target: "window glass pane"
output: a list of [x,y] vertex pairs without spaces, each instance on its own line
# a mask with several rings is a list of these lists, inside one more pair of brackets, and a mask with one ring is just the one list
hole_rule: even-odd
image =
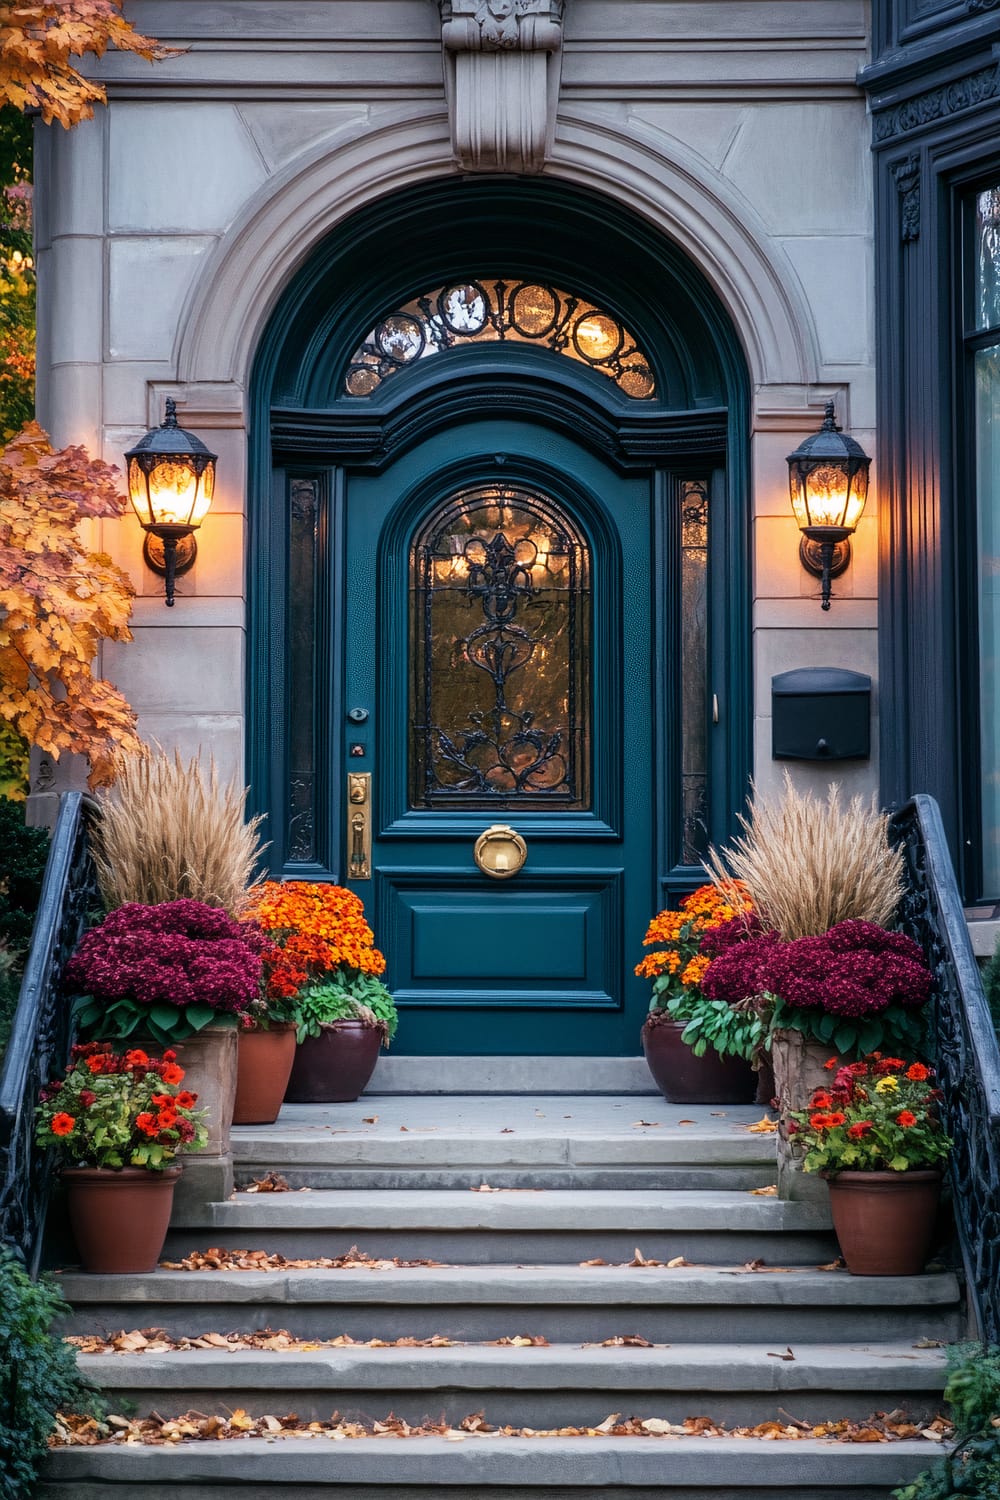
[[534,344],[568,357],[611,378],[628,397],[645,400],[655,395],[655,382],[649,362],[623,324],[587,300],[546,285],[483,279],[438,288],[415,298],[381,320],[352,357],[344,382],[346,395],[369,396],[391,375],[419,360],[465,344],[503,342]]
[[980,741],[982,788],[983,894],[1000,898],[1000,345],[975,353],[976,461],[978,516],[979,607]]
[[981,330],[1000,326],[1000,185],[976,195],[975,246],[975,310],[976,328]]
[[588,545],[565,513],[548,497],[518,486],[486,485],[461,491],[436,510],[417,535],[411,553],[410,801],[413,807],[522,808],[588,808],[590,795],[590,563]]
[[288,659],[287,664],[289,759],[286,859],[291,862],[309,862],[317,859],[315,802],[316,784],[315,736],[315,644],[317,533],[319,518],[319,484],[317,478],[293,478],[290,482],[289,513]]
[[681,747],[682,769],[682,845],[680,864],[700,865],[708,851],[707,798],[708,654],[708,483],[704,480],[682,481],[680,499],[681,565]]

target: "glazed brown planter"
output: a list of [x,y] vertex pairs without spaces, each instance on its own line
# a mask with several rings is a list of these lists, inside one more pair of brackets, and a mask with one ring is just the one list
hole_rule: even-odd
[[840,1248],[850,1274],[861,1276],[897,1276],[916,1275],[922,1273],[932,1247],[942,1176],[940,1169],[903,1171],[843,1171],[827,1177],[832,1217]]
[[67,1188],[69,1219],[81,1261],[85,1271],[118,1274],[155,1271],[169,1226],[175,1185],[182,1172],[179,1166],[156,1172],[139,1166],[119,1169],[79,1167],[63,1169],[60,1176]]
[[756,1093],[757,1077],[748,1062],[739,1057],[721,1056],[710,1047],[701,1058],[680,1038],[686,1023],[674,1021],[651,1023],[647,1021],[643,1026],[641,1035],[644,1054],[654,1081],[668,1102],[681,1104],[752,1103]]
[[272,1123],[276,1120],[284,1097],[295,1055],[296,1045],[294,1024],[272,1024],[268,1029],[245,1030],[238,1033],[236,1092],[233,1119],[235,1125]]
[[287,1102],[302,1103],[350,1102],[357,1099],[368,1083],[376,1066],[382,1042],[382,1031],[354,1020],[345,1020],[323,1025],[320,1036],[308,1038],[297,1046],[285,1098]]

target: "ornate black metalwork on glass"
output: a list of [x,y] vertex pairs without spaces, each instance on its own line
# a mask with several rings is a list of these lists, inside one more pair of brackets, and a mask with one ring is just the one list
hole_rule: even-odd
[[681,560],[680,617],[682,846],[680,864],[700,866],[708,852],[707,736],[708,732],[708,483],[704,480],[683,480],[680,484],[680,532]]
[[460,492],[435,511],[416,536],[411,555],[411,697],[410,800],[413,806],[586,808],[589,804],[590,706],[590,614],[588,545],[552,499],[520,486],[484,485]]
[[648,360],[621,322],[586,299],[541,283],[482,279],[443,286],[416,297],[382,319],[352,356],[345,379],[345,394],[369,397],[386,378],[420,360],[463,344],[504,341],[533,344],[567,356],[608,377],[629,397],[646,400],[655,396],[655,380]]
[[30,949],[0,1083],[0,1241],[14,1247],[32,1272],[37,1271],[49,1189],[48,1155],[35,1145],[35,1107],[41,1087],[66,1063],[69,1048],[71,1008],[62,988],[62,972],[91,916],[101,905],[88,839],[89,800],[75,792],[63,794],[49,854]]
[[936,978],[932,1031],[939,1085],[943,1091],[947,1128],[955,1142],[950,1168],[956,1222],[967,1278],[976,1305],[982,1338],[1000,1344],[1000,1049],[981,985],[937,803],[929,796],[916,796],[892,817],[890,828],[891,841],[902,850],[906,871],[906,889],[900,912],[900,926],[922,945]]

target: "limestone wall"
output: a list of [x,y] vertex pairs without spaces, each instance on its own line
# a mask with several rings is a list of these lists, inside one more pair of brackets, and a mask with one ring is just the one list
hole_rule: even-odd
[[[432,0],[136,0],[127,10],[139,27],[185,50],[155,67],[121,54],[102,61],[110,107],[73,132],[40,129],[38,154],[39,414],[57,442],[83,441],[112,462],[161,416],[166,393],[177,397],[180,419],[220,452],[219,489],[176,609],[164,609],[160,580],[141,565],[141,530],[132,518],[103,526],[103,543],[137,584],[133,645],[107,648],[102,666],[140,711],[142,731],[168,745],[210,745],[226,767],[242,768],[245,394],[255,343],[283,284],[323,235],[356,207],[400,186],[455,171],[445,91],[439,8]],[[753,478],[757,776],[765,786],[778,770],[770,760],[770,676],[789,667],[823,662],[875,673],[877,480],[831,611],[823,614],[797,558],[798,533],[788,507],[786,454],[821,421],[824,399],[835,396],[840,421],[873,452],[872,260],[868,122],[855,74],[867,55],[866,5],[856,0],[567,0],[555,127],[544,171],[634,206],[686,248],[720,293],[742,338],[754,385]],[[875,785],[875,761],[845,779],[862,787]]]

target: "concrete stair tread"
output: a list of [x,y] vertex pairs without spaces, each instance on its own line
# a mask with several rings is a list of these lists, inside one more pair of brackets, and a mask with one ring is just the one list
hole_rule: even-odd
[[538,1438],[470,1437],[459,1442],[442,1437],[332,1441],[322,1435],[306,1439],[257,1439],[165,1445],[116,1445],[54,1449],[46,1462],[45,1479],[100,1479],[111,1483],[146,1482],[177,1483],[220,1480],[237,1475],[258,1487],[323,1482],[331,1484],[481,1485],[511,1488],[552,1485],[584,1488],[646,1484],[666,1490],[700,1483],[720,1490],[771,1485],[802,1496],[819,1485],[895,1485],[915,1476],[933,1460],[938,1449],[924,1440],[855,1445],[813,1438],[778,1442],[732,1438]]
[[229,1201],[209,1204],[204,1222],[219,1231],[260,1227],[354,1229],[398,1228],[435,1230],[532,1229],[569,1231],[667,1229],[749,1230],[768,1233],[827,1231],[831,1222],[826,1204],[782,1201],[743,1190],[686,1189],[657,1191],[648,1189],[582,1190],[502,1188],[487,1193],[464,1189],[327,1190],[258,1194],[236,1192]]
[[197,1349],[131,1354],[82,1354],[77,1357],[85,1376],[106,1388],[247,1389],[345,1388],[431,1390],[454,1386],[473,1391],[511,1386],[542,1391],[557,1388],[633,1390],[724,1391],[792,1391],[812,1388],[852,1391],[861,1386],[872,1392],[873,1405],[880,1389],[942,1390],[948,1369],[944,1349],[917,1349],[911,1344],[812,1344],[796,1346],[789,1361],[779,1340],[767,1345],[680,1344],[645,1347],[555,1344],[520,1348],[477,1344],[416,1348],[328,1347],[312,1350],[251,1350]]
[[652,1163],[770,1165],[775,1163],[774,1136],[750,1133],[746,1127],[761,1118],[761,1106],[677,1106],[660,1099],[643,1108],[633,1097],[521,1096],[370,1097],[350,1104],[284,1105],[275,1124],[233,1127],[233,1149],[236,1165],[264,1160],[277,1165],[372,1163],[396,1167],[441,1164],[607,1165]]
[[150,1303],[264,1303],[278,1307],[294,1303],[336,1302],[468,1304],[501,1302],[509,1305],[562,1303],[630,1306],[749,1303],[776,1306],[811,1305],[877,1307],[890,1305],[949,1306],[959,1299],[959,1283],[952,1272],[938,1271],[908,1277],[854,1277],[845,1272],[804,1268],[749,1270],[726,1266],[643,1267],[490,1264],[350,1270],[196,1271],[157,1271],[125,1277],[66,1270],[58,1278],[63,1297],[79,1308],[90,1302],[119,1303],[124,1310]]

